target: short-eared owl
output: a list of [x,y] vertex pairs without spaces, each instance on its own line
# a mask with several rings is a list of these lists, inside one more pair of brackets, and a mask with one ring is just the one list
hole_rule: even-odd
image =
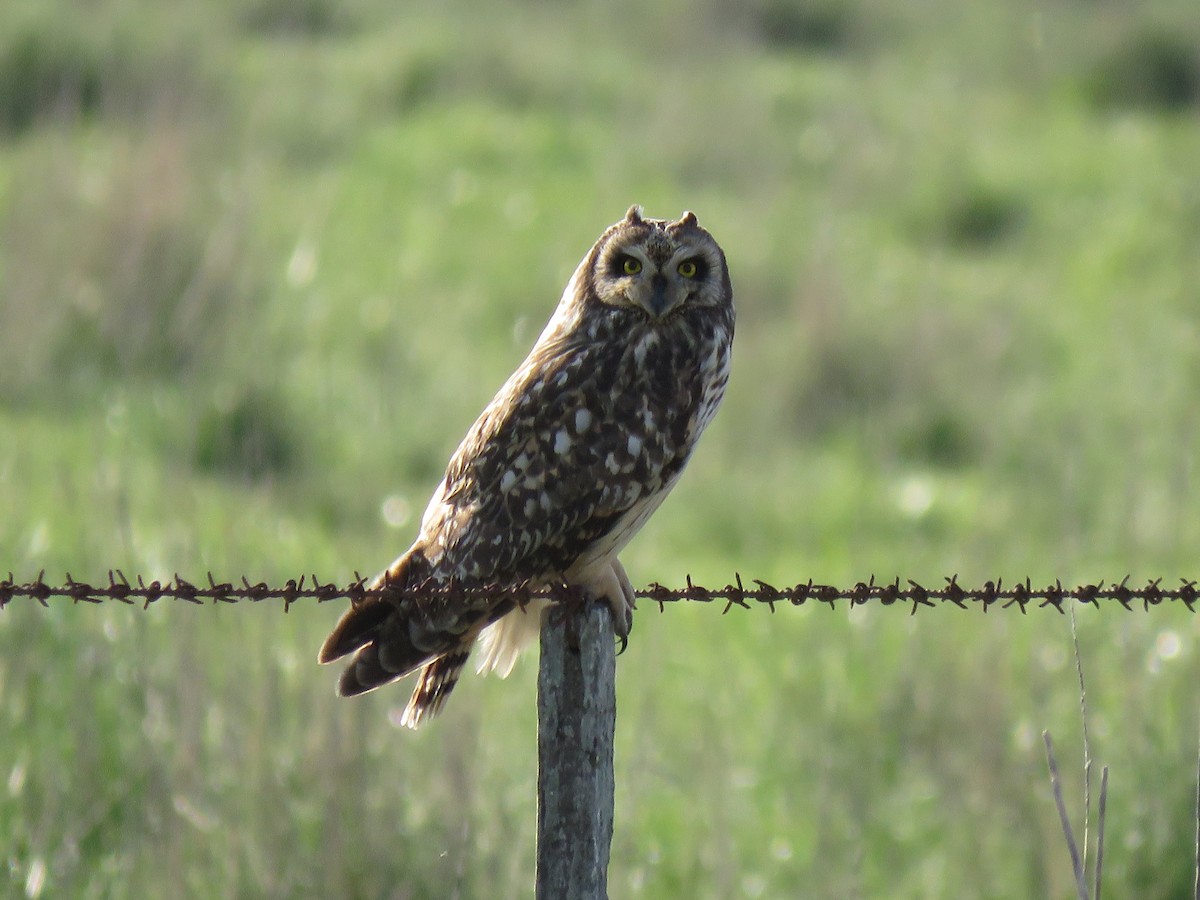
[[616,633],[624,638],[631,628],[634,591],[617,555],[653,513],[676,482],[722,398],[727,382],[734,325],[731,285],[723,251],[690,211],[675,222],[644,218],[637,206],[604,232],[576,269],[555,311],[526,360],[501,388],[459,445],[426,510],[415,543],[372,584],[405,587],[443,583],[452,587],[450,596],[425,605],[376,596],[347,610],[320,650],[322,664],[358,651],[339,680],[340,695],[363,693],[420,669],[420,678],[400,721],[413,728],[438,712],[454,686],[477,638],[482,646],[478,670],[508,675],[522,647],[537,635],[547,600],[521,605],[479,593],[453,594],[455,586],[519,583],[569,585],[611,606]]

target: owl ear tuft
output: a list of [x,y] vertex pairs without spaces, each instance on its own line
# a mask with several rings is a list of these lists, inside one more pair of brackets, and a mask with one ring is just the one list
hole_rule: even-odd
[[638,224],[642,223],[642,208],[639,204],[634,204],[627,211],[624,221],[630,224]]
[[681,217],[676,224],[683,227],[695,227],[699,224],[696,216],[692,211],[688,210]]

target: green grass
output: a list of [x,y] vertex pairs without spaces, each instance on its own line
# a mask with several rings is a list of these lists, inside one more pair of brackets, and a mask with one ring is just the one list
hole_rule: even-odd
[[[664,217],[692,208],[727,249],[740,310],[731,394],[679,489],[623,557],[636,582],[726,584],[735,572],[777,583],[866,579],[1079,581],[1197,577],[1200,342],[1200,28],[1189,0],[1132,5],[786,4],[494,8],[469,0],[402,10],[376,1],[214,4],[201,16],[126,0],[77,7],[64,1],[6,6],[0,28],[0,574],[102,580],[110,567],[151,577],[284,579],[311,572],[337,582],[376,571],[402,550],[454,444],[532,342],[580,255],[633,201]],[[346,703],[313,657],[339,608],[95,608],[13,602],[0,617],[0,894],[48,896],[529,896],[532,882],[535,787],[534,659],[505,681],[469,679],[438,723],[416,735],[393,726],[405,686]],[[1039,732],[1053,731],[1073,811],[1081,808],[1079,700],[1066,619],[1053,613],[796,609],[646,608],[619,665],[616,832],[609,880],[613,897],[1073,897],[1073,884],[1047,781]],[[1194,616],[1161,607],[1148,614],[1080,611],[1093,756],[1112,770],[1104,880],[1110,896],[1180,897],[1191,885],[1199,660]]]

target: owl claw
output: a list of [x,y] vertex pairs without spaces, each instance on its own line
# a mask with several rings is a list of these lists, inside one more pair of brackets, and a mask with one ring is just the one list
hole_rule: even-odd
[[622,653],[628,642],[628,638],[632,629],[634,608],[632,603],[623,598],[615,602],[610,601],[610,605],[615,635],[621,643]]
[[633,616],[633,606],[623,603],[611,605],[615,636],[619,646],[617,652],[618,656],[624,653],[627,647],[632,628]]
[[633,612],[635,607],[636,593],[620,561],[614,560],[610,564],[598,572],[594,571],[585,579],[574,583],[576,587],[582,589],[584,598],[593,602],[602,603],[608,607],[615,636],[620,641],[622,653],[627,645],[633,621]]
[[612,570],[619,588],[618,596],[609,598],[615,633],[621,644],[620,652],[624,652],[628,642],[628,638],[632,628],[636,597],[634,589],[622,565],[619,560],[613,559]]

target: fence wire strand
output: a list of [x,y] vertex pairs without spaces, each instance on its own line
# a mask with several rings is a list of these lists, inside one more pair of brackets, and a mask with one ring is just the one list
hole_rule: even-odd
[[[777,604],[800,606],[813,603],[832,607],[873,605],[906,608],[914,615],[921,609],[951,606],[964,610],[1018,609],[1023,615],[1030,608],[1050,607],[1065,615],[1069,602],[1100,607],[1102,601],[1131,611],[1139,607],[1146,611],[1161,604],[1182,605],[1193,613],[1200,596],[1197,581],[1181,578],[1177,587],[1163,587],[1161,577],[1131,588],[1128,575],[1119,582],[1098,582],[1067,587],[1059,580],[1042,587],[1032,586],[1029,578],[1005,588],[1002,579],[986,581],[981,588],[961,586],[956,575],[944,578],[945,585],[930,588],[911,579],[877,583],[874,576],[848,587],[807,581],[782,588],[754,578],[748,588],[738,573],[734,582],[713,590],[695,583],[689,575],[683,587],[672,588],[656,583],[635,592],[637,599],[652,601],[663,611],[669,602],[724,603],[723,615],[734,608],[765,607],[774,612]],[[146,581],[139,575],[131,582],[118,568],[108,572],[106,585],[75,581],[68,572],[63,584],[46,583],[44,570],[32,581],[20,583],[11,574],[0,582],[0,611],[19,598],[35,599],[45,608],[53,598],[68,598],[74,603],[96,604],[113,601],[147,608],[166,599],[194,604],[281,601],[285,612],[298,600],[314,600],[319,603],[348,598],[354,605],[377,596],[398,604],[443,601],[450,597],[493,595],[523,604],[536,597],[560,601],[580,600],[578,593],[563,585],[532,587],[528,584],[462,585],[432,582],[403,590],[388,582],[372,588],[361,575],[347,585],[321,582],[315,575],[286,580],[281,586],[240,578],[240,584],[216,581],[209,571],[206,585],[189,582],[177,574],[171,579]]]

